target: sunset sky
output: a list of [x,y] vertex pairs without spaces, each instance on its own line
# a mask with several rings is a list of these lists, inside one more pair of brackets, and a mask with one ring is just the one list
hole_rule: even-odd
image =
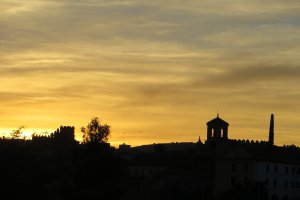
[[206,140],[206,123],[220,113],[220,117],[230,123],[229,138],[267,140],[271,112],[275,114],[275,144],[300,144],[300,0],[164,0],[158,1],[138,0],[0,0],[0,133],[7,133],[24,124],[27,132],[47,130],[51,131],[62,125],[72,125],[76,127],[77,140],[81,138],[80,127],[86,125],[92,117],[99,117],[101,122],[112,126],[111,144],[116,145],[124,142],[133,145],[166,142],[196,142],[200,134],[202,140]]

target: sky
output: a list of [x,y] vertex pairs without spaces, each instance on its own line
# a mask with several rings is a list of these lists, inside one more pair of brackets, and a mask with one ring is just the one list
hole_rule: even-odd
[[203,142],[206,138],[206,122],[216,117],[217,113],[229,123],[229,138],[257,140],[267,140],[271,113],[275,114],[275,145],[290,144],[300,145],[300,83],[300,0],[294,0],[171,0],[36,0],[0,0],[0,133],[8,135],[10,131],[22,125],[26,126],[25,133],[47,131],[52,131],[61,125],[76,126],[76,139],[81,140],[80,127],[86,126],[92,117],[99,117],[101,124],[110,124],[112,133],[109,141],[116,146],[124,142],[134,146],[144,144],[168,142],[197,142],[199,135]]

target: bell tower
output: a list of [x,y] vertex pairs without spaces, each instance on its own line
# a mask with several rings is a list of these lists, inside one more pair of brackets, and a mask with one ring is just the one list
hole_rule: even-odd
[[228,139],[228,128],[229,124],[225,121],[219,117],[219,113],[216,118],[208,122],[207,123],[207,140],[216,139]]

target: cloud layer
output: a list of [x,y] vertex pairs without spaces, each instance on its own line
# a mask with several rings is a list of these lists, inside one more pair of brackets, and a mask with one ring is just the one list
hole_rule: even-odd
[[300,4],[298,0],[277,1],[213,0],[209,1],[177,0],[159,2],[142,0],[137,1],[133,0],[90,0],[85,2],[74,0],[51,1],[43,0],[2,0],[0,6],[0,73],[1,77],[0,100],[1,111],[0,126],[8,130],[23,124],[36,129],[54,129],[62,124],[76,125],[78,131],[94,115],[113,126],[113,134],[111,141],[115,144],[126,142],[133,144],[174,141],[195,141],[199,135],[205,139],[205,123],[219,111],[224,118],[231,123],[229,136],[238,138],[267,139],[269,114],[274,112],[276,117],[277,144],[300,143],[300,138],[297,134],[300,120],[298,116],[300,91],[298,81],[300,77],[300,31],[299,14]]

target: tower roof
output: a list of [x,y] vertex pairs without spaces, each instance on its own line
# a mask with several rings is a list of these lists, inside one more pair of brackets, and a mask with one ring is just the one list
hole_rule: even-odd
[[207,123],[208,126],[229,126],[229,124],[225,121],[219,117],[219,114],[217,117],[208,122]]

